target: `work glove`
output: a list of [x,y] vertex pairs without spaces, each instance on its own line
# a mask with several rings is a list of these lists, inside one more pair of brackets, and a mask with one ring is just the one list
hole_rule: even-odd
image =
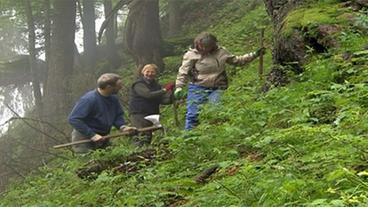
[[98,134],[96,134],[90,139],[94,142],[96,142],[104,140],[104,137]]
[[255,54],[258,58],[259,56],[265,54],[266,50],[266,48],[264,47],[262,47],[258,49],[257,50],[255,53]]
[[164,87],[166,91],[172,91],[174,89],[175,85],[174,83],[167,83]]
[[120,128],[121,133],[122,132],[126,132],[131,135],[133,135],[137,133],[137,129],[136,127],[132,127],[124,125],[123,124]]
[[183,98],[184,96],[184,92],[182,88],[179,87],[175,89],[174,95],[175,99],[177,99],[178,100]]

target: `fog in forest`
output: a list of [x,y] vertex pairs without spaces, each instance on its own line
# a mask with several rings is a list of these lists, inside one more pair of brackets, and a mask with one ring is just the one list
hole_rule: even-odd
[[[14,118],[18,116],[22,117],[35,105],[32,89],[32,83],[18,84],[12,84],[4,86],[0,82],[0,135],[7,131],[12,120]],[[20,32],[17,28],[9,28],[5,32],[3,27],[0,30],[0,48],[7,48],[8,51],[12,51],[10,56],[3,49],[0,53],[0,60],[4,60],[2,62],[12,61],[11,56],[15,57],[18,55],[24,55],[28,54],[26,46],[25,34]],[[76,25],[80,28],[76,30],[75,37],[75,44],[77,47],[79,53],[82,53],[84,49],[83,44],[83,36],[84,32],[81,28],[82,24],[80,16],[76,16]],[[95,21],[96,33],[97,34],[104,20],[103,13],[103,5],[97,4],[95,7],[96,17]],[[122,24],[127,15],[127,10],[125,9],[118,12],[117,19],[118,24]],[[12,37],[12,41],[21,43],[23,44],[17,44],[9,45],[9,41],[4,40],[11,35]],[[38,59],[45,61],[45,54],[42,50],[38,56]],[[36,47],[42,47],[41,42],[36,45]],[[16,21],[16,16],[9,19]],[[39,28],[36,32],[40,33],[42,32]],[[9,13],[15,14],[15,11]]]

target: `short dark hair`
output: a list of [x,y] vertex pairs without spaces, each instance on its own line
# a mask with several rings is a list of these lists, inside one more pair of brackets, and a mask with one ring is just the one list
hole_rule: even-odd
[[121,80],[121,78],[118,74],[112,73],[106,73],[104,74],[103,74],[98,78],[97,83],[98,88],[103,89],[105,89],[108,85],[113,86],[115,86],[118,80]]
[[195,47],[198,51],[199,49],[199,47],[197,46],[201,45],[205,47],[210,47],[217,48],[217,42],[218,42],[216,37],[212,34],[208,32],[202,32],[196,36],[194,40],[194,49]]

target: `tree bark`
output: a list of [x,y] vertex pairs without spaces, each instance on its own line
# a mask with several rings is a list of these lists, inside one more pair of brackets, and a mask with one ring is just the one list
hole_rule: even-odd
[[182,2],[183,1],[177,0],[169,0],[168,5],[169,24],[169,30],[168,35],[171,37],[179,34],[181,30],[182,19],[181,18],[181,10],[180,6]]
[[299,58],[295,52],[296,51],[291,51],[293,46],[291,45],[288,46],[286,43],[288,42],[282,34],[283,22],[288,13],[298,5],[304,2],[304,0],[265,0],[264,1],[268,14],[271,18],[273,26],[274,33],[273,38],[274,45],[273,54],[273,64],[284,64],[285,62],[289,62],[298,61]]
[[303,39],[299,33],[295,33],[290,37],[286,37],[282,34],[282,30],[284,25],[284,20],[288,13],[298,5],[303,3],[306,0],[264,0],[268,15],[270,15],[273,26],[273,45],[274,45],[272,53],[273,66],[269,74],[267,75],[266,82],[263,86],[262,91],[266,92],[273,86],[282,86],[286,85],[289,81],[287,75],[287,70],[291,70],[296,73],[299,73],[303,71],[301,64],[305,55],[304,47],[304,43]]
[[36,52],[35,48],[36,38],[35,31],[34,20],[32,12],[32,7],[31,2],[30,0],[26,0],[24,1],[25,5],[25,8],[27,20],[28,32],[28,42],[29,58],[29,62],[32,79],[33,96],[34,96],[36,108],[38,113],[39,118],[42,119],[42,111],[43,107],[42,100],[42,95],[41,93],[39,76],[37,68],[36,57]]
[[44,32],[44,37],[45,41],[44,45],[45,51],[46,72],[45,80],[43,84],[43,91],[45,91],[47,87],[47,79],[50,62],[50,56],[51,38],[51,13],[50,0],[45,0],[44,3],[45,9],[45,13]]
[[126,25],[126,44],[128,49],[133,56],[135,60],[138,71],[138,75],[144,64],[155,63],[162,71],[164,66],[161,54],[161,34],[159,20],[159,4],[158,0],[134,0],[129,6],[129,12]]
[[[116,36],[115,31],[116,14],[114,14],[114,18],[109,22],[106,28],[106,34],[105,32],[106,38],[107,54],[107,58],[114,69],[119,67],[121,62],[119,57],[117,51],[115,43]],[[109,17],[108,16],[112,11],[112,4],[111,0],[104,0],[104,10],[105,18]]]
[[95,0],[83,0],[83,14],[81,14],[83,27],[83,43],[84,49],[85,65],[89,68],[93,70],[96,64],[97,52],[96,34],[95,23]]
[[50,58],[50,65],[48,77],[48,87],[46,88],[45,99],[47,114],[51,123],[59,123],[64,121],[71,107],[71,92],[70,81],[73,68],[73,62],[75,29],[76,4],[75,0],[54,0],[54,18],[53,33],[51,41],[51,51],[52,55]]

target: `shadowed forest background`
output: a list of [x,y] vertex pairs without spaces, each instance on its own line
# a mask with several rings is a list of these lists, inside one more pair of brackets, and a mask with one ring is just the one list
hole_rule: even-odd
[[[0,206],[265,206],[368,206],[368,115],[367,110],[368,84],[368,2],[364,0],[276,0],[27,0],[0,0],[0,186]],[[53,145],[70,142],[71,129],[67,122],[67,117],[76,100],[87,91],[96,87],[96,80],[102,73],[113,72],[122,76],[124,87],[119,97],[129,123],[127,107],[129,87],[145,64],[153,63],[159,66],[161,84],[174,81],[184,53],[191,46],[193,39],[199,32],[208,31],[217,36],[219,44],[238,56],[260,48],[262,29],[264,33],[263,44],[267,49],[263,65],[264,72],[260,74],[258,60],[241,67],[227,66],[230,85],[218,106],[205,105],[200,115],[201,126],[189,132],[183,130],[185,111],[185,104],[162,106],[162,122],[166,132],[155,132],[153,145],[136,149],[127,138],[115,139],[112,147],[83,156],[77,156],[69,148],[54,150]]]

